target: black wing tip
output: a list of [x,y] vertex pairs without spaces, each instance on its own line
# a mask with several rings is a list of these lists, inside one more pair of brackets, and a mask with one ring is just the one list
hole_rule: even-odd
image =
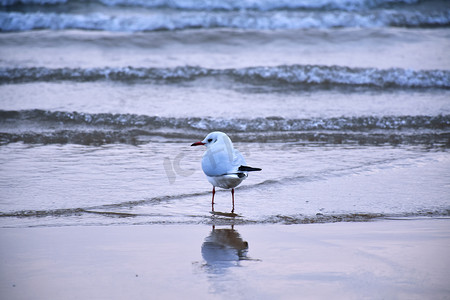
[[262,171],[262,169],[260,168],[255,168],[247,166],[241,166],[237,169],[240,171]]

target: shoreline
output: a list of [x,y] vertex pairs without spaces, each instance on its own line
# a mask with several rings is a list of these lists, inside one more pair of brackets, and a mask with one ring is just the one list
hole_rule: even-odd
[[447,298],[449,294],[450,259],[447,252],[450,241],[450,218],[380,220],[369,222],[354,222],[290,225],[222,225],[218,226],[196,225],[144,225],[17,228],[0,228],[0,251],[2,259],[0,278],[0,294],[7,299],[145,299],[149,297],[161,299],[186,298],[206,299],[245,298],[271,299],[275,298],[294,299],[299,297],[321,299],[339,296],[348,299]]

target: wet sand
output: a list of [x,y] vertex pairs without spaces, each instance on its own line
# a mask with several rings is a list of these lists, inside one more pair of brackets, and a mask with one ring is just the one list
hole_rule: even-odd
[[341,223],[294,225],[265,225],[225,226],[185,225],[47,227],[31,228],[0,228],[0,294],[2,299],[243,299],[442,299],[450,297],[450,257],[447,252],[450,245],[450,219],[424,219],[385,220],[363,223]]

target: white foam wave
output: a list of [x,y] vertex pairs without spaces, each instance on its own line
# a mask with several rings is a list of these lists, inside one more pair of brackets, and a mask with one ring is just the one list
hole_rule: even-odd
[[202,28],[233,28],[259,30],[294,29],[319,28],[354,27],[368,28],[389,26],[408,27],[446,26],[450,24],[450,11],[431,12],[409,11],[396,11],[384,10],[371,13],[367,12],[356,13],[346,12],[320,12],[278,11],[274,13],[248,11],[232,12],[190,12],[170,13],[162,12],[146,13],[131,15],[109,15],[101,13],[88,14],[84,15],[78,14],[68,14],[46,13],[39,12],[33,13],[4,12],[0,13],[0,31],[23,31],[39,29],[49,29],[54,30],[75,29],[134,32],[141,31],[176,30]]
[[[98,0],[98,2],[108,6],[132,6],[151,8],[165,8],[189,10],[224,10],[228,11],[239,10],[255,10],[264,11],[284,9],[336,9],[348,11],[379,7],[395,4],[414,4],[420,2],[417,0],[262,0],[258,1],[250,0],[243,0],[239,1],[231,0],[205,0],[201,1],[195,0]],[[35,4],[42,5],[66,3],[69,0],[0,0],[0,5],[7,6],[18,4]]]
[[278,117],[247,119],[195,118],[180,118],[126,114],[110,114],[106,113],[94,114],[75,112],[34,110],[14,111],[0,111],[0,145],[18,142],[23,142],[33,144],[65,144],[70,143],[88,145],[95,145],[115,143],[135,144],[146,143],[151,137],[174,138],[191,140],[210,131],[217,130],[239,134],[235,137],[235,141],[256,142],[279,141],[293,140],[334,144],[357,143],[361,144],[384,145],[389,144],[396,145],[400,144],[423,145],[442,147],[449,147],[450,127],[450,115],[426,116],[405,116],[317,118],[307,119],[286,119]]
[[68,1],[66,0],[0,0],[0,5],[4,6],[8,6],[18,4],[38,4],[43,5],[54,4],[58,4],[65,3]]
[[202,1],[194,0],[155,0],[151,1],[143,0],[100,0],[101,3],[111,6],[138,6],[152,8],[160,8],[165,7],[174,9],[197,10],[225,10],[229,11],[236,10],[254,10],[265,11],[283,9],[326,9],[355,10],[383,6],[387,4],[413,4],[418,2],[418,0],[259,0],[261,1],[247,0],[238,1],[230,0],[206,0]]
[[295,65],[291,66],[267,67],[255,67],[235,70],[235,74],[242,77],[261,79],[266,81],[277,80],[288,83],[296,84],[300,83],[309,84],[334,85],[376,86],[381,87],[397,86],[398,87],[437,87],[446,88],[450,87],[450,72],[442,70],[422,71],[418,71],[403,69],[389,69],[383,70],[372,68],[351,68],[336,66],[318,66],[312,65],[302,66]]
[[250,84],[285,84],[287,88],[292,85],[305,85],[329,87],[348,86],[395,88],[450,88],[450,71],[444,70],[416,70],[400,69],[352,68],[337,66],[303,65],[287,65],[272,67],[256,67],[237,69],[209,69],[198,67],[187,66],[172,68],[135,68],[131,67],[119,68],[99,68],[75,69],[65,68],[59,69],[37,68],[0,68],[0,83],[65,80],[84,81],[107,80],[119,81],[152,80],[193,80],[204,77],[226,76],[231,79]]

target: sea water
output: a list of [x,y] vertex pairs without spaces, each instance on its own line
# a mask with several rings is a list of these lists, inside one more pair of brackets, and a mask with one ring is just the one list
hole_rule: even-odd
[[[227,132],[250,166],[262,168],[262,172],[254,172],[237,188],[234,224],[299,223],[371,220],[375,218],[430,217],[448,216],[450,207],[450,58],[450,4],[446,1],[338,1],[181,1],[70,1],[1,1],[0,17],[0,227],[132,224],[215,224],[229,221],[228,217],[211,215],[211,186],[202,173],[200,162],[204,149],[189,146],[212,130]],[[224,190],[216,194],[216,212],[231,212],[231,193]]]

